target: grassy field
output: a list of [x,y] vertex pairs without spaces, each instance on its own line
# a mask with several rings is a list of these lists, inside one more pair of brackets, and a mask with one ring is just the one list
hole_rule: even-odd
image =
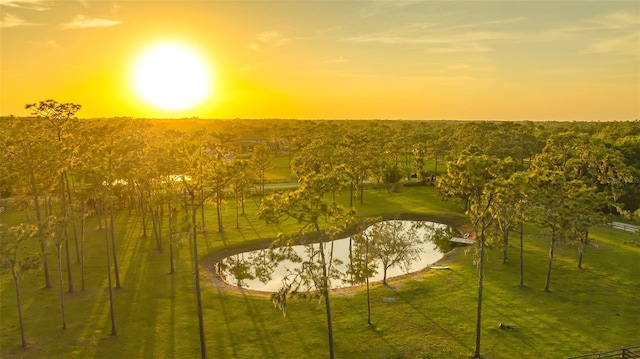
[[289,155],[285,153],[286,154],[280,154],[274,157],[273,162],[273,167],[265,174],[266,180],[286,179],[288,180],[293,178],[293,174],[290,172],[289,165]]
[[[68,330],[61,330],[57,284],[45,290],[42,271],[28,272],[21,283],[25,326],[29,349],[21,350],[14,289],[9,275],[3,274],[0,280],[0,358],[194,358],[200,355],[197,315],[189,243],[183,244],[178,253],[177,273],[169,275],[169,252],[159,253],[152,238],[141,238],[141,218],[119,213],[117,237],[122,288],[114,291],[118,336],[111,337],[103,233],[93,225],[89,231],[86,260],[87,289],[80,293],[79,264],[72,264],[76,291],[65,296]],[[565,244],[556,250],[550,294],[543,291],[548,239],[533,226],[525,229],[525,287],[519,287],[518,247],[514,238],[508,265],[502,264],[500,250],[490,250],[486,269],[483,320],[482,351],[486,358],[559,358],[640,343],[640,326],[638,306],[640,302],[640,248],[629,245],[633,234],[602,227],[591,229],[594,245],[587,247],[582,270],[576,268],[577,248]],[[366,326],[366,293],[360,288],[332,293],[335,347],[337,358],[468,358],[474,349],[477,274],[471,251],[460,250],[448,257],[452,270],[421,272],[400,280],[392,280],[389,288],[378,284],[372,287],[372,327]],[[286,319],[267,298],[216,286],[208,273],[211,267],[203,269],[203,295],[207,351],[211,358],[319,358],[327,356],[326,323],[323,304],[316,301],[295,300],[289,303]],[[441,201],[432,187],[411,187],[392,194],[375,190],[366,191],[363,205],[357,204],[361,215],[400,214],[423,215],[461,228],[467,224],[458,205]],[[229,201],[224,220],[226,232],[222,235],[215,232],[214,210],[207,213],[208,233],[201,237],[199,249],[207,266],[212,266],[207,259],[222,251],[230,253],[236,248],[268,241],[279,232],[292,232],[300,226],[289,221],[278,226],[267,225],[254,216],[256,202],[249,201],[239,229],[235,228],[233,201]],[[5,212],[0,217],[3,223],[12,224],[24,219],[24,214]],[[517,330],[509,331],[497,329],[500,322],[515,325]],[[57,272],[52,268],[52,282],[57,283]]]

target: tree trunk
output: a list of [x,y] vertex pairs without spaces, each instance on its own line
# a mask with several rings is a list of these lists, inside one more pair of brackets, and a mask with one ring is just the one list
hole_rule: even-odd
[[[115,237],[114,208],[113,204],[113,200],[111,200],[110,207],[110,222],[111,242],[113,250],[113,255],[114,271],[116,284],[116,288],[121,288],[120,282],[119,271],[117,256]],[[105,220],[106,222],[106,217]]]
[[435,163],[435,169],[434,181],[434,185],[437,180],[438,172],[438,153],[436,150]]
[[140,200],[139,198],[141,210],[142,224],[143,234],[142,236],[146,238],[147,236],[147,218],[146,220],[147,213],[147,209],[146,202],[144,198],[144,192],[141,190],[139,190],[139,194]]
[[60,249],[61,244],[56,244],[57,252],[58,275],[59,285],[59,295],[61,307],[62,329],[67,329],[66,324],[65,316],[64,293],[63,287],[62,270],[62,262],[61,247]]
[[369,246],[368,239],[365,238],[365,277],[367,293],[367,309],[368,319],[367,321],[368,325],[371,325],[371,313],[370,298],[369,277],[369,267],[368,258]]
[[[45,242],[43,238],[40,238],[41,253],[43,266],[44,270],[45,280],[45,288],[51,288],[51,284],[50,279],[48,263],[47,257],[46,246]],[[41,232],[40,228],[38,232]],[[40,236],[42,236],[42,233],[40,233]]]
[[174,258],[173,237],[173,213],[172,208],[170,202],[168,205],[168,210],[169,232],[169,240],[168,242],[170,254],[170,272],[171,274],[175,273],[174,262]]
[[73,285],[70,255],[69,244],[67,225],[65,222],[63,231],[64,235],[64,240],[66,244],[65,247],[65,254],[67,271],[68,283],[68,292],[73,294],[74,290],[74,285]]
[[[324,250],[324,245],[322,239],[319,243],[320,245],[320,249],[322,269],[322,275],[323,287],[322,289],[324,298],[326,313],[327,323],[329,351],[329,355],[330,359],[334,359],[334,354],[333,335],[331,313],[329,294],[328,280],[327,267]],[[316,229],[318,234],[320,235],[320,229],[316,223]]]
[[105,229],[105,237],[106,257],[107,261],[108,283],[108,288],[110,309],[111,329],[111,335],[113,336],[117,335],[116,327],[115,323],[114,304],[113,291],[111,271],[110,244],[109,246],[109,232],[107,216],[108,216],[106,209],[106,204],[104,205]]
[[17,306],[18,310],[19,322],[21,334],[21,346],[24,350],[27,346],[26,336],[25,334],[23,320],[21,305],[21,301],[19,283],[19,279],[17,273],[12,268],[11,272],[14,284],[16,291]]
[[398,168],[398,158],[395,158],[394,172],[393,185],[394,192],[398,192],[398,181],[399,177]]
[[45,217],[48,217],[50,213],[50,207],[48,204],[47,193],[43,194],[43,204]]
[[[349,265],[352,269],[353,267],[353,237],[350,236],[349,239]],[[352,287],[355,283],[354,282],[353,275],[353,271],[349,271],[351,272],[349,278],[350,276],[350,280],[349,282]]]
[[475,349],[474,358],[481,358],[480,352],[481,336],[481,326],[482,304],[483,287],[484,267],[485,234],[484,232],[485,228],[485,222],[483,217],[482,223],[482,227],[480,239],[480,255],[478,275],[478,290],[477,311],[476,330],[476,334]]
[[75,247],[76,257],[76,263],[80,263],[80,252],[78,238],[77,231],[77,227],[75,221],[75,219],[72,223],[73,234]]
[[237,190],[235,193],[235,206],[236,224],[236,229],[238,229],[240,228],[239,223],[239,194]]
[[222,219],[222,215],[221,206],[222,204],[221,191],[217,191],[216,196],[216,208],[218,227],[218,233],[224,233],[224,229]]
[[549,251],[548,264],[545,283],[544,290],[549,293],[551,271],[554,253],[554,246],[556,241],[555,236],[555,230],[552,232]]
[[86,202],[87,201],[83,200],[81,206],[81,230],[80,253],[81,277],[81,291],[85,291],[85,284],[84,261],[84,246],[85,238],[86,216]]
[[520,225],[520,287],[524,286],[524,272],[523,251],[523,223],[521,220]]
[[30,173],[31,191],[34,198],[34,203],[36,212],[36,216],[38,228],[38,234],[41,247],[41,255],[44,273],[45,281],[45,288],[51,288],[50,276],[48,262],[47,258],[46,245],[41,228],[42,224],[42,217],[40,205],[39,196],[35,180],[35,176],[32,169],[30,167]]
[[[104,217],[106,222],[106,216],[107,215],[103,214],[103,208],[101,208],[105,206],[98,206],[97,210],[98,212],[98,229],[101,230],[103,229],[102,220],[104,215]],[[105,225],[104,226],[106,230],[107,228],[107,224],[105,221]]]
[[579,255],[577,267],[580,269],[582,269],[583,250],[584,244],[584,239],[582,238],[581,237],[578,249],[579,253]]
[[206,229],[205,219],[205,215],[204,196],[204,190],[203,188],[200,192],[201,200],[200,207],[201,205],[201,219],[202,223],[201,232],[204,233]]
[[243,189],[241,192],[241,202],[242,210],[241,214],[244,215],[245,215],[245,194]]
[[[76,256],[76,263],[80,263],[80,255],[78,239],[77,232],[76,223],[75,219],[72,223],[73,232]],[[69,179],[67,174],[65,171],[64,175],[65,175],[66,190],[67,190],[69,204],[71,207],[72,202],[72,198],[71,193]]]
[[411,171],[409,165],[409,158],[408,151],[409,153],[408,145],[405,137],[405,146],[403,150],[404,150],[405,156],[405,164],[406,180],[409,182],[411,179]]
[[158,236],[157,223],[157,219],[155,214],[155,210],[152,208],[150,212],[150,214],[152,222],[152,226],[155,242],[156,240],[156,246],[158,249]]
[[584,246],[587,242],[588,240],[588,234],[589,232],[587,228],[585,231],[584,237],[580,238],[579,251],[578,268],[582,269],[582,262],[583,258]]
[[159,212],[158,208],[153,208],[151,211],[152,223],[154,235],[156,242],[156,246],[159,252],[162,253],[163,251],[161,238],[162,236],[161,229],[161,225],[160,221],[161,215]]
[[192,222],[192,238],[194,270],[196,296],[198,313],[199,331],[201,351],[201,358],[206,359],[206,345],[204,333],[204,325],[202,304],[200,287],[199,272],[199,263],[198,252],[196,220],[197,207],[195,201],[195,193],[191,192]]
[[509,230],[508,226],[506,226],[503,233],[503,264],[506,264],[508,261],[508,244],[509,234]]
[[65,244],[65,256],[67,268],[68,285],[68,289],[69,293],[73,293],[74,290],[73,285],[69,247],[68,230],[68,212],[65,187],[65,173],[64,171],[60,173],[60,189],[61,209],[61,213],[65,221],[63,229],[63,239]]
[[163,253],[163,245],[162,241],[163,235],[163,228],[164,212],[164,208],[162,204],[162,202],[158,207],[158,248],[160,253]]

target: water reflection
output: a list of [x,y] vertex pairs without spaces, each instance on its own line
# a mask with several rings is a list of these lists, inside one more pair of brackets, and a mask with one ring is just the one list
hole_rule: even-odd
[[[379,222],[369,227],[359,235],[324,243],[325,256],[327,263],[327,274],[331,289],[363,284],[368,274],[370,281],[382,281],[386,272],[387,278],[421,270],[437,261],[452,248],[450,243],[451,231],[446,225],[424,221],[414,221],[395,220]],[[223,280],[230,284],[257,291],[276,292],[285,286],[292,292],[316,291],[321,288],[322,269],[319,243],[259,250],[232,255],[217,263],[217,272]],[[410,245],[408,253],[405,247]]]

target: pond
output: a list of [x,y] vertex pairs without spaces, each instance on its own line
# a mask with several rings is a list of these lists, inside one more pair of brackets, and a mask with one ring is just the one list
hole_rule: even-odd
[[[361,235],[324,242],[324,248],[331,289],[364,284],[367,273],[371,282],[382,281],[386,270],[386,279],[421,270],[440,260],[446,252],[452,249],[450,228],[444,224],[422,221],[393,220],[380,222],[367,227]],[[239,253],[225,258],[216,264],[216,272],[228,284],[257,291],[276,292],[286,285],[299,291],[316,290],[319,286],[322,269],[319,243],[314,243]]]

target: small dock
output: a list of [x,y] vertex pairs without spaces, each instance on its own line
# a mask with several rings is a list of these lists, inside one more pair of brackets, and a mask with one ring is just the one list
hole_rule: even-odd
[[452,242],[464,244],[473,244],[476,242],[472,239],[468,238],[455,237],[453,237],[449,240]]

